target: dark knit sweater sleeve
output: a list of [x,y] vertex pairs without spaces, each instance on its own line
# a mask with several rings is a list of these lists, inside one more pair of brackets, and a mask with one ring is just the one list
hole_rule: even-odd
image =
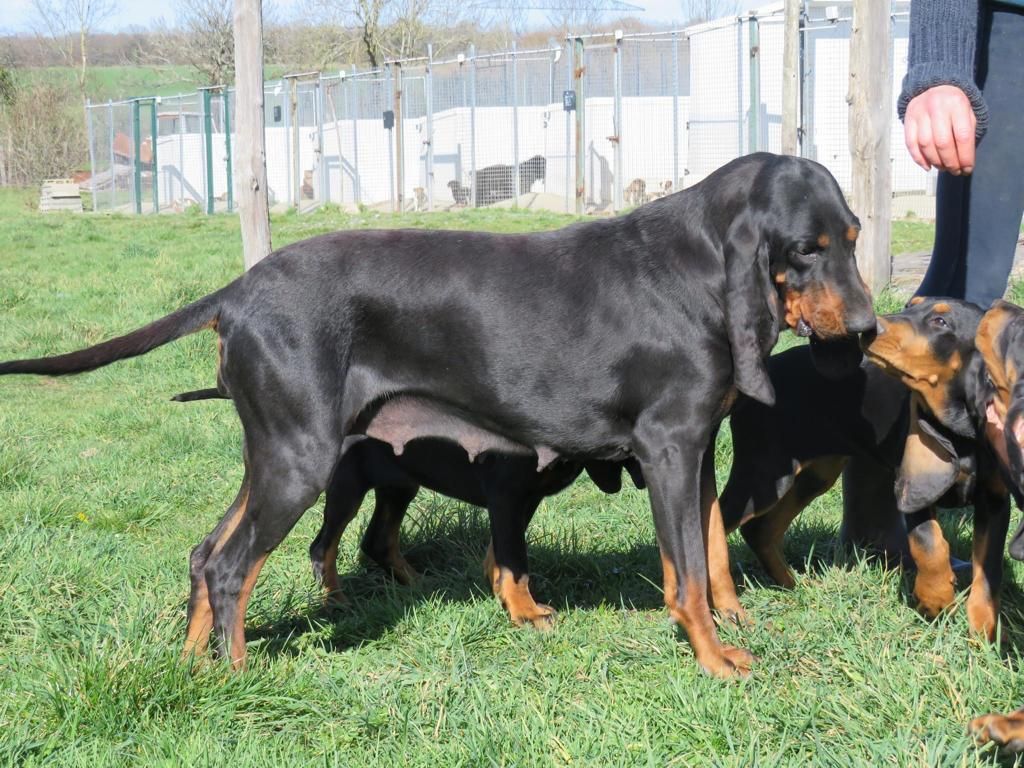
[[975,81],[975,59],[980,0],[912,0],[910,10],[908,69],[897,104],[899,119],[904,119],[907,106],[912,99],[929,88],[940,85],[953,85],[961,89],[968,98],[975,112],[977,123],[976,134],[980,138],[987,128],[988,112],[983,96]]

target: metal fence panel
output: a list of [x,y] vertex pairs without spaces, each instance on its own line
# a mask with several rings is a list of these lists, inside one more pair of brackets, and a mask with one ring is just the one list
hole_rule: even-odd
[[[527,206],[558,210],[621,211],[696,183],[713,170],[750,151],[781,149],[783,15],[773,12],[759,17],[750,15],[667,32],[586,35],[548,48],[479,54],[471,47],[455,58],[436,62],[429,47],[424,57],[388,63],[378,70],[289,76],[265,86],[267,172],[271,206],[307,208],[326,202],[391,210],[445,210],[479,206]],[[89,105],[88,121],[94,209],[150,212],[199,205],[210,212],[233,208],[233,90],[216,88],[178,96]],[[850,187],[847,92],[850,21],[812,4],[802,27],[801,104],[802,153],[827,165],[845,189]],[[901,125],[893,120],[894,192],[898,194],[934,193],[934,176],[919,170],[902,150]],[[894,0],[894,104],[906,66],[908,28],[905,3]],[[566,92],[575,92],[575,105],[562,103]]]
[[745,85],[749,55],[749,44],[745,22],[727,25],[702,29],[689,35],[690,70],[687,152],[687,184],[694,184],[723,164],[747,152],[747,106]]
[[688,112],[686,57],[688,43],[679,34],[655,37],[625,37],[621,43],[620,88],[621,114],[619,136],[622,158],[619,182],[620,207],[634,207],[655,198],[682,188],[687,135],[685,128]]
[[432,170],[427,185],[430,206],[433,210],[465,207],[469,205],[473,171],[473,156],[470,145],[472,139],[471,60],[464,58],[432,65],[430,76],[432,114],[431,125]]

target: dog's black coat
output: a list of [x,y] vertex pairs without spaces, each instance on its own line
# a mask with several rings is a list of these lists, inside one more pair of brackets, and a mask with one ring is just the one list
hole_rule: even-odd
[[64,374],[85,371],[137,354],[204,327],[216,328],[223,346],[218,386],[232,398],[243,425],[247,472],[240,495],[221,524],[193,553],[191,617],[210,614],[223,646],[241,644],[245,603],[263,561],[322,491],[353,435],[365,433],[381,403],[402,393],[437,402],[474,424],[536,451],[574,459],[638,460],[651,495],[659,544],[679,586],[673,611],[689,630],[712,640],[694,644],[701,662],[727,674],[708,611],[700,486],[702,460],[736,390],[768,403],[775,397],[763,363],[778,336],[781,298],[800,295],[800,330],[834,336],[866,331],[876,323],[868,294],[856,271],[853,249],[857,223],[835,181],[822,166],[797,158],[757,154],[734,161],[687,190],[655,201],[620,218],[582,223],[555,232],[521,235],[409,230],[337,232],[284,247],[226,287],[133,333],[76,353],[0,364],[0,373]]

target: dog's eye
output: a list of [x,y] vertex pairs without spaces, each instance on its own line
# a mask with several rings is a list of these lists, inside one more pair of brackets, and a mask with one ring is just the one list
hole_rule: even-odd
[[812,246],[800,246],[793,250],[791,260],[799,267],[806,268],[811,266],[816,262],[818,255],[818,251]]
[[932,325],[938,328],[944,329],[948,329],[948,324],[944,318],[940,315],[934,315],[930,321]]

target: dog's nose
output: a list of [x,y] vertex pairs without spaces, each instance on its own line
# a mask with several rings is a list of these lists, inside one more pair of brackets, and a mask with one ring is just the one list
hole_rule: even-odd
[[873,310],[868,310],[852,315],[849,319],[847,325],[847,330],[851,333],[864,333],[873,330],[876,326],[876,317]]

